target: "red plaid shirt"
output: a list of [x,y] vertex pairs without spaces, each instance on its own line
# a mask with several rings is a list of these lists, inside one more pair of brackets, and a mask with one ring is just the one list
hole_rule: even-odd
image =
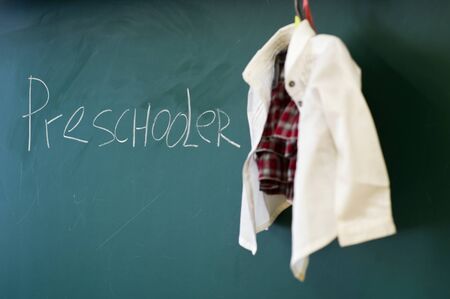
[[296,169],[298,125],[299,119],[299,112],[295,103],[288,94],[284,87],[284,80],[282,77],[272,89],[269,113],[261,139],[256,151],[256,160],[259,171],[260,190],[268,194],[285,194],[289,201],[293,199],[293,183]]

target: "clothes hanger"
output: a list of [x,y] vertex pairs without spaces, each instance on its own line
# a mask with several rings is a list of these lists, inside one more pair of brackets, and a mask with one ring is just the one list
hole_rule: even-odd
[[299,5],[298,0],[294,0],[295,11],[295,15],[294,20],[295,27],[297,27],[304,18],[303,17],[301,9],[299,9]]
[[313,19],[308,0],[303,0],[302,5],[302,9],[299,8],[299,0],[294,0],[295,9],[295,13],[296,13],[294,21],[295,27],[299,25],[302,20],[307,19],[313,29],[316,31],[314,24]]

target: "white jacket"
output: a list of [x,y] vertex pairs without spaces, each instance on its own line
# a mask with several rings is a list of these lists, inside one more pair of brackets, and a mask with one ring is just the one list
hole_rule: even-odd
[[300,110],[297,165],[294,183],[294,195],[292,207],[292,253],[290,265],[294,275],[300,280],[304,279],[309,255],[328,244],[337,237],[342,247],[394,234],[396,230],[391,211],[389,179],[373,120],[361,90],[361,72],[341,40],[334,36],[322,34],[316,35],[306,19],[297,26],[291,24],[279,29],[249,62],[243,73],[243,77],[250,87],[248,95],[248,119],[250,128],[251,150],[243,166],[243,184],[239,244],[255,254],[257,250],[256,233],[267,229],[281,212],[291,205],[283,195],[267,195],[259,191],[258,170],[254,157],[255,150],[261,137],[268,113],[274,68],[274,58],[279,51],[287,48],[285,67],[285,88]]

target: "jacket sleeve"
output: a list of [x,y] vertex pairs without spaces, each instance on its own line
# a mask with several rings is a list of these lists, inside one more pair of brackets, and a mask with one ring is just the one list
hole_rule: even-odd
[[392,217],[389,180],[375,125],[361,90],[361,71],[351,57],[346,47],[340,39],[335,37],[330,37],[330,41],[317,60],[311,74],[311,79],[315,90],[318,94],[324,115],[335,146],[337,161],[337,166],[335,186],[335,209],[338,239],[341,246],[351,245],[394,234],[396,230]]

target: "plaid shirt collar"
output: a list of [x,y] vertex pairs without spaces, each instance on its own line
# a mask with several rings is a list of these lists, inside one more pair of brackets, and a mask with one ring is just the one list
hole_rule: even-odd
[[302,53],[309,39],[316,34],[307,20],[303,20],[296,28],[294,24],[290,24],[279,29],[263,46],[254,56],[243,71],[243,79],[251,86],[257,88],[259,84],[270,87],[272,79],[275,58],[278,52],[287,48],[287,54],[285,66],[285,73],[289,73],[290,70]]

